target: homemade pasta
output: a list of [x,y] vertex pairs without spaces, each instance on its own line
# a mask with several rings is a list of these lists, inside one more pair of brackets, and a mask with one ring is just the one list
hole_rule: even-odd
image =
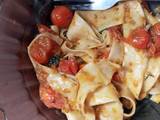
[[68,27],[64,29],[55,25],[51,27],[52,29],[43,26],[39,31],[40,32],[30,44],[28,47],[28,51],[29,57],[33,65],[40,84],[40,96],[43,103],[49,108],[55,108],[60,109],[66,116],[68,120],[122,120],[133,116],[136,109],[136,100],[141,100],[150,95],[152,100],[160,104],[160,23],[157,18],[153,16],[136,0],[131,1],[121,2],[115,6],[107,10],[99,11],[75,11],[70,23]]

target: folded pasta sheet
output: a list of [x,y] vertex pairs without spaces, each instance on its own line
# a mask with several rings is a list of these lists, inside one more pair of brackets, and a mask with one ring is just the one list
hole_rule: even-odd
[[149,94],[152,95],[151,98],[151,100],[157,103],[160,103],[160,77],[159,77],[154,87],[150,90]]
[[152,15],[152,14],[147,11],[149,10],[144,9],[144,13],[146,17],[147,22],[152,25],[153,25],[159,22],[157,18],[153,16]]
[[147,69],[145,75],[143,87],[141,92],[141,96],[139,97],[143,98],[147,95],[150,89],[155,85],[157,81],[159,76],[160,76],[160,58],[150,58],[149,62],[148,63]]
[[119,25],[124,23],[124,14],[125,12],[124,5],[122,4],[119,5],[114,7],[108,10],[98,11],[79,11],[79,13],[90,25],[94,27],[99,31],[101,31],[107,28],[114,26]]
[[67,34],[68,39],[74,44],[74,48],[77,49],[83,50],[96,47],[100,45],[101,42],[100,41],[96,35],[94,31],[89,25],[88,23],[83,20],[84,19],[80,17],[76,11],[73,18],[73,19],[69,27]]
[[93,92],[99,87],[109,83],[108,81],[101,72],[95,63],[90,63],[88,64],[80,70],[81,71],[77,73],[76,78],[79,82],[79,89],[77,97],[77,103],[79,104],[79,108],[84,109],[85,103],[85,101],[89,93]]
[[126,83],[123,82],[113,81],[113,84],[116,88],[119,94],[120,100],[123,106],[123,108],[128,110],[129,112],[126,113],[124,110],[124,114],[123,112],[125,118],[126,118],[130,117],[134,115],[136,110],[136,101],[134,96],[131,92],[126,84]]
[[69,112],[65,112],[65,114],[68,120],[85,120],[85,118],[80,111],[71,111]]
[[138,49],[134,48],[131,46],[125,43],[125,53],[124,57],[123,66],[124,67],[126,71],[125,76],[125,78],[124,78],[126,82],[128,87],[131,91],[132,93],[135,97],[135,98],[139,99],[139,96],[143,85],[144,79],[144,75],[146,71],[148,60],[148,59],[143,51],[139,51]]
[[122,64],[123,63],[124,53],[124,46],[122,42],[118,41],[115,40],[115,42],[114,40],[111,48],[110,53],[108,57],[108,61],[109,59],[110,61],[118,64]]
[[153,87],[149,92],[149,94],[154,95],[160,94],[160,79],[159,77],[156,83]]
[[125,8],[125,15],[124,19],[125,21],[123,25],[123,31],[124,37],[128,37],[129,34],[136,28],[140,27],[144,27],[146,25],[146,21],[145,16],[141,5],[138,1],[134,0],[136,1],[129,1],[124,4]]
[[123,111],[122,106],[120,102],[112,102],[110,103],[109,103],[102,105],[96,107],[96,111],[97,119],[100,120],[123,120]]
[[119,98],[118,94],[116,90],[113,86],[114,85],[110,84],[108,85],[106,87],[106,85],[99,88],[89,95],[87,102],[89,105],[90,106],[95,106],[104,104],[108,103],[115,102],[119,101],[118,97]]
[[[65,102],[66,106],[65,104],[64,110],[66,110],[70,109],[68,104],[70,103],[72,104],[76,98],[78,88],[78,84],[73,77],[69,76],[64,74],[58,73],[56,68],[51,68],[44,65],[40,64],[36,61],[34,59],[31,55],[30,51],[33,45],[34,44],[42,37],[46,37],[51,39],[55,41],[59,44],[61,44],[63,40],[56,35],[55,35],[48,33],[44,33],[46,34],[41,34],[35,38],[29,46],[28,49],[29,56],[34,67],[36,72],[37,77],[40,82],[41,85],[42,83],[42,87],[44,87],[47,85],[48,85],[53,89],[49,91],[56,91],[54,92],[56,96],[58,94],[62,96],[62,100],[63,99],[68,102]],[[42,91],[40,92],[43,93],[47,95],[47,94],[49,94]],[[46,87],[46,88],[50,88],[48,87]],[[41,96],[43,96],[42,93]]]

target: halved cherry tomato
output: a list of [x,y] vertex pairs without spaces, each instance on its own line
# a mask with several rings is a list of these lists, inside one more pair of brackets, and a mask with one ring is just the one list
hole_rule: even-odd
[[132,32],[127,39],[127,41],[125,42],[127,42],[133,46],[134,47],[140,49],[146,49],[147,48],[147,44],[149,43],[150,36],[148,32],[143,28],[138,28],[132,31]]
[[73,17],[73,13],[68,7],[64,6],[58,6],[54,8],[51,14],[51,19],[52,23],[56,25],[61,28],[67,28],[71,22],[71,21]]
[[49,85],[43,84],[40,85],[40,91],[39,89],[40,93],[40,97],[44,104],[49,108],[54,108],[61,109],[65,107],[65,98],[59,93],[52,89]]
[[52,33],[53,32],[50,28],[45,25],[41,24],[36,25],[38,26],[38,30],[40,33],[44,33],[47,32]]
[[33,44],[33,47],[32,45],[30,52],[31,50],[31,55],[38,63],[43,64],[47,63],[48,61],[48,56],[44,49],[41,47],[40,48],[38,44]]
[[77,73],[79,69],[79,66],[76,60],[72,59],[68,59],[70,60],[61,60],[59,64],[59,68],[58,68],[60,72],[63,72],[68,74],[72,74],[73,75]]
[[41,37],[34,43],[33,44],[31,47],[31,51],[30,49],[31,55],[38,63],[43,64],[47,63],[49,58],[53,55],[57,53],[59,53],[60,49],[60,46],[55,42],[49,38],[47,37]]

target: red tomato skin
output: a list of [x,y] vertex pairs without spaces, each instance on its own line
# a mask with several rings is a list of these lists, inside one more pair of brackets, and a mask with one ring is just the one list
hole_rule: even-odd
[[70,9],[65,6],[59,6],[55,7],[52,11],[51,16],[51,22],[61,28],[67,28],[71,22],[71,21],[73,17],[73,13]]
[[33,45],[31,48],[31,55],[38,63],[43,64],[47,63],[48,62],[48,58],[47,54],[42,47],[40,47],[37,45]]
[[31,55],[37,62],[41,64],[45,64],[48,63],[48,59],[52,56],[57,53],[59,53],[60,49],[60,47],[57,43],[50,39],[46,37],[41,37],[34,43],[33,44],[30,49]]
[[148,32],[143,28],[138,28],[132,31],[132,32],[127,39],[126,39],[128,43],[132,45],[134,47],[140,49],[146,49],[149,42],[150,36]]
[[38,43],[42,48],[43,46],[43,48],[48,54],[50,56],[60,52],[60,46],[55,42],[51,39],[47,37],[42,37],[44,38],[40,38],[38,42]]
[[58,70],[61,72],[67,73],[68,74],[72,74],[72,71],[70,69],[68,60],[61,60],[59,64],[59,66]]
[[76,60],[72,60],[72,59],[68,62],[70,62],[70,70],[73,72],[71,73],[75,75],[78,71],[79,67],[78,66],[78,62],[77,64]]
[[75,75],[78,71],[79,67],[77,62],[75,60],[69,59],[71,60],[61,60],[59,64],[59,68],[58,68],[60,72],[63,72],[69,74]]

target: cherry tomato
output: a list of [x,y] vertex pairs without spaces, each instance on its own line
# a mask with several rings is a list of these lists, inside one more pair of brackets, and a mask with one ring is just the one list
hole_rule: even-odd
[[51,14],[51,19],[52,23],[56,25],[61,28],[67,28],[71,22],[71,21],[73,17],[73,13],[70,9],[65,6],[58,6],[54,8]]
[[49,85],[43,84],[40,85],[40,91],[39,89],[40,93],[40,97],[44,104],[49,108],[55,108],[60,109],[64,108],[65,104],[65,98],[59,93],[52,89]]
[[138,28],[132,31],[132,32],[127,39],[127,42],[133,46],[134,47],[140,49],[146,49],[147,48],[147,44],[149,43],[150,36],[148,32],[143,28]]
[[31,47],[31,55],[38,63],[43,64],[47,63],[48,61],[48,55],[47,54],[42,47],[39,47],[39,45],[35,44]]
[[78,72],[79,66],[77,62],[75,61],[77,60],[71,59],[67,60],[61,60],[59,64],[59,69],[58,67],[59,71],[60,71],[65,73],[74,75],[75,74]]
[[38,24],[37,27],[38,25],[38,30],[40,33],[44,33],[47,32],[52,33],[53,31],[49,28],[46,26],[42,24]]
[[43,46],[43,49],[47,52],[49,56],[51,56],[55,54],[60,52],[60,46],[55,42],[49,38],[47,37],[40,37],[38,43],[42,48]]
[[38,63],[43,64],[47,63],[49,58],[53,55],[59,52],[60,50],[60,46],[55,42],[47,37],[40,37],[31,47],[31,55]]

